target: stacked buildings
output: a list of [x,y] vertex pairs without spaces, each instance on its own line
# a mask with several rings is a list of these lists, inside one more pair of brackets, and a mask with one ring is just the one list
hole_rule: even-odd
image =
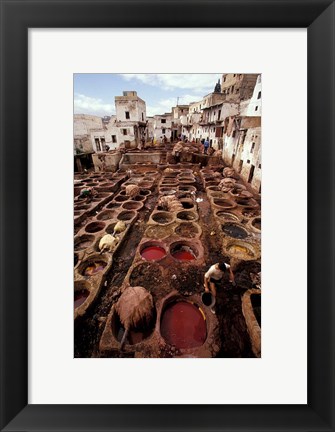
[[116,115],[110,117],[100,118],[95,116],[79,115],[74,115],[74,146],[77,159],[84,154],[99,153],[119,148],[140,149],[148,142],[153,144],[161,142],[165,136],[168,141],[175,140],[181,136],[186,140],[201,142],[203,140],[208,139],[212,148],[216,150],[222,150],[222,156],[226,165],[232,166],[257,192],[261,192],[261,114],[262,110],[261,87],[261,75],[253,74],[223,74],[221,80],[216,84],[213,92],[203,97],[201,101],[194,102],[187,105],[179,105],[171,108],[171,113],[166,113],[152,117],[146,117],[146,103],[138,96],[136,91],[125,91],[122,96],[115,96]]

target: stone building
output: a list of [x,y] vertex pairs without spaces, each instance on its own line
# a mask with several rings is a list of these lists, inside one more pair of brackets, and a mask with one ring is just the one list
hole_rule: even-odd
[[221,92],[226,96],[226,101],[234,101],[238,102],[250,99],[253,93],[257,78],[258,74],[223,74],[221,84]]
[[172,124],[172,114],[170,113],[164,113],[166,114],[159,115],[155,115],[154,118],[154,138],[155,142],[160,142],[161,138],[165,135],[168,140],[172,139],[171,138]]

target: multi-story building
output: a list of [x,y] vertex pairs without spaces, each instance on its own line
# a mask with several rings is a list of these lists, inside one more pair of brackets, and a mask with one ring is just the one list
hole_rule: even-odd
[[155,142],[160,142],[160,140],[165,136],[169,140],[171,139],[172,123],[172,114],[170,113],[166,113],[162,115],[155,115],[154,118],[154,138]]
[[223,74],[221,84],[221,92],[226,96],[226,101],[234,101],[238,102],[250,99],[253,93],[257,78],[258,74]]

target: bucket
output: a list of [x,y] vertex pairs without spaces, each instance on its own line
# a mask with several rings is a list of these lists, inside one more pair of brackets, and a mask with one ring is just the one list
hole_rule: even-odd
[[202,303],[206,306],[212,308],[215,304],[216,300],[212,293],[208,292],[204,292],[201,297]]

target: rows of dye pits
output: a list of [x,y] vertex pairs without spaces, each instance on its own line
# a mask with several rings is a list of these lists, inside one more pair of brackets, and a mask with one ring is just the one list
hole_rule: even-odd
[[[185,210],[174,212],[163,212],[157,204],[148,221],[148,226],[136,252],[133,263],[128,272],[124,281],[123,287],[136,285],[133,275],[143,272],[154,277],[160,275],[156,290],[151,291],[158,312],[155,316],[159,315],[145,331],[130,331],[128,338],[131,352],[133,345],[137,345],[137,354],[143,350],[147,352],[147,356],[154,356],[154,347],[163,345],[176,347],[179,351],[179,355],[196,356],[202,356],[213,355],[213,346],[211,342],[215,336],[214,331],[216,318],[202,306],[199,296],[190,297],[186,300],[175,292],[165,296],[160,294],[170,288],[169,284],[177,266],[204,265],[204,253],[200,238],[202,232],[200,226],[195,222],[199,219],[195,197],[196,188],[194,185],[196,180],[191,169],[173,170],[163,175],[159,185],[159,196],[166,195],[173,195],[178,192],[184,197],[179,199]],[[124,329],[113,306],[100,342],[100,352],[110,352],[119,348]],[[211,338],[207,339],[209,333]]]
[[249,192],[247,197],[241,196],[239,186],[245,187],[241,179],[236,181],[236,187],[227,193],[221,191],[218,187],[220,181],[224,178],[222,174],[213,170],[207,169],[203,169],[201,172],[203,183],[211,205],[214,216],[220,231],[223,244],[223,253],[237,259],[246,261],[259,259],[260,255],[260,245],[261,219],[260,206],[257,200]]
[[[121,188],[117,194],[105,192],[108,196],[104,197],[98,203],[94,202],[90,209],[86,209],[86,214],[88,217],[87,223],[79,229],[74,239],[75,261],[74,273],[75,287],[74,298],[75,318],[84,314],[95,299],[99,293],[104,281],[105,276],[112,266],[113,255],[121,245],[124,238],[126,237],[130,227],[136,220],[138,216],[138,212],[142,209],[146,200],[151,195],[151,190],[158,174],[157,172],[148,172],[143,174],[135,173],[134,176],[120,184]],[[126,226],[126,230],[119,234],[119,242],[113,253],[105,253],[101,254],[98,247],[100,239],[106,234],[113,234],[115,225],[119,221],[123,221]],[[131,198],[126,195],[125,189],[128,184],[136,184],[141,188],[139,194]],[[91,177],[82,182],[84,187],[94,187]],[[117,173],[114,178],[123,180],[128,177],[124,174]],[[109,187],[105,184],[106,191]],[[93,212],[95,216],[90,216]]]
[[[116,192],[126,177],[126,173],[116,173],[112,174],[93,174],[88,176],[86,175],[76,174],[74,181],[74,196],[75,200],[74,205],[74,221],[75,231],[79,231],[77,227],[86,219],[88,215],[94,212],[102,206],[110,201],[113,197],[114,192]],[[87,189],[92,187],[97,193],[88,204],[85,200],[77,200],[83,190]]]

